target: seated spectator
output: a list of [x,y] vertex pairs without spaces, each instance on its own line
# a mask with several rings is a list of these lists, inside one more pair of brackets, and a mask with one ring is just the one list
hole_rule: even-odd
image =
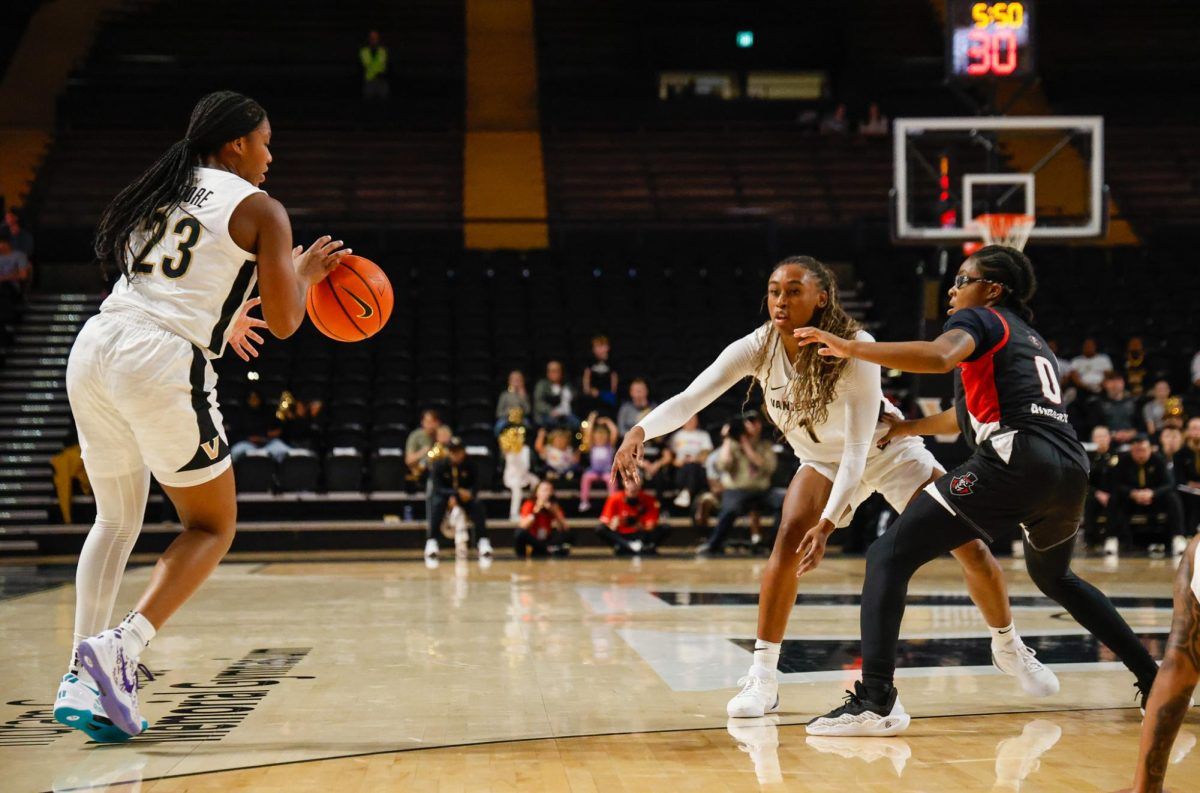
[[866,120],[859,123],[858,130],[859,134],[865,136],[886,136],[889,131],[889,120],[881,111],[877,102],[871,102],[868,108]]
[[376,101],[380,102],[388,100],[390,93],[390,86],[388,78],[388,49],[381,44],[381,38],[378,31],[373,30],[368,33],[367,43],[359,51],[359,59],[363,74],[363,84],[362,95],[364,100],[368,102]]
[[34,239],[32,233],[23,226],[23,214],[21,210],[14,208],[9,208],[4,215],[4,228],[0,236],[7,238],[13,250],[24,254],[30,262],[34,259]]
[[654,497],[642,490],[639,482],[627,484],[623,491],[610,494],[604,505],[601,515],[601,524],[597,529],[598,536],[612,547],[616,555],[653,555],[657,553],[657,547],[669,533],[671,527],[659,524],[660,510],[658,502]]
[[669,448],[661,449],[651,446],[646,448],[646,454],[638,463],[644,487],[656,493],[661,493],[672,488],[674,484],[673,454]]
[[593,413],[588,417],[583,433],[582,447],[588,455],[588,464],[580,479],[580,495],[579,512],[587,512],[590,508],[590,494],[593,483],[597,481],[604,482],[610,495],[613,491],[611,471],[616,448],[617,429],[612,420]]
[[1158,441],[1157,452],[1162,455],[1173,475],[1174,475],[1174,462],[1176,455],[1183,449],[1183,432],[1177,427],[1164,427],[1158,435]]
[[251,449],[263,449],[279,464],[290,450],[290,446],[282,439],[282,422],[277,411],[272,411],[257,390],[251,390],[247,396],[246,406],[240,417],[241,421],[237,431],[241,439],[234,443],[230,451],[232,461],[237,462]]
[[[1171,473],[1161,455],[1154,452],[1147,435],[1139,434],[1134,439],[1128,452],[1121,455],[1118,463],[1112,470],[1111,520],[1114,534],[1127,540],[1132,539],[1131,528],[1134,516],[1142,516],[1147,521],[1138,533],[1139,544],[1146,544],[1152,555],[1164,554],[1168,538],[1177,549],[1183,532],[1182,508]],[[1157,520],[1161,517],[1166,521],[1160,525]]]
[[72,508],[74,483],[78,482],[81,492],[85,495],[91,495],[90,483],[82,459],[77,429],[72,419],[68,435],[64,440],[62,450],[50,459],[53,472],[53,480],[63,524],[71,524],[73,520]]
[[516,425],[501,432],[498,441],[500,450],[504,456],[502,479],[504,486],[510,490],[510,520],[518,522],[525,487],[536,488],[539,480],[532,472],[532,462],[530,448],[525,442],[527,431],[524,426]]
[[1164,421],[1167,415],[1171,395],[1170,385],[1166,380],[1160,379],[1154,384],[1150,400],[1142,407],[1142,414],[1147,433],[1153,436],[1158,434],[1165,425]]
[[619,377],[611,359],[611,348],[608,337],[600,333],[592,338],[592,361],[582,374],[582,392],[586,399],[585,407],[589,412],[596,411],[611,418],[615,416],[617,405],[617,393]]
[[518,370],[514,370],[508,374],[507,389],[499,395],[495,413],[496,418],[495,431],[497,435],[511,424],[523,424],[527,417],[531,415],[531,405],[523,373]]
[[1173,467],[1173,476],[1177,484],[1185,486],[1194,491],[1181,493],[1181,498],[1185,511],[1185,535],[1195,534],[1200,523],[1200,417],[1194,417],[1188,420],[1182,448],[1175,455]]
[[459,509],[469,518],[474,527],[477,550],[481,558],[492,556],[492,547],[487,535],[486,511],[481,501],[477,497],[478,478],[474,461],[467,456],[463,442],[458,437],[451,437],[445,443],[445,454],[430,464],[429,470],[429,514],[426,545],[424,554],[426,558],[437,558],[442,521],[446,518],[447,510]]
[[572,410],[573,390],[565,381],[564,367],[560,361],[553,360],[547,363],[545,377],[538,381],[535,386],[533,398],[533,415],[535,423],[540,426],[577,428],[580,423]]
[[[719,511],[723,492],[729,485],[731,481],[729,474],[720,470],[717,465],[720,458],[720,450],[714,450],[706,456],[704,466],[707,487],[707,491],[701,494],[699,498],[693,513],[693,526],[707,536],[708,531],[708,523],[711,517]],[[722,436],[728,430],[723,427]]]
[[717,462],[718,469],[729,474],[730,482],[722,495],[721,510],[711,535],[697,550],[698,555],[723,555],[725,541],[736,519],[756,508],[765,508],[771,485],[771,476],[775,469],[777,462],[772,443],[763,436],[763,419],[757,412],[750,412],[731,422],[723,431],[724,438]]
[[644,379],[636,378],[630,382],[629,391],[629,399],[621,405],[617,418],[617,426],[621,434],[624,435],[658,404],[650,400],[648,385]]
[[578,453],[571,445],[571,432],[564,429],[556,429],[547,433],[545,428],[540,428],[535,441],[535,449],[545,469],[545,478],[555,481],[573,481],[577,475],[578,465]]
[[323,404],[320,400],[305,401],[297,398],[291,405],[288,418],[283,425],[283,439],[291,448],[302,449],[319,453],[323,448],[323,420],[322,416]]
[[1142,337],[1134,336],[1128,340],[1123,365],[1123,370],[1129,392],[1136,398],[1141,398],[1147,389],[1148,380],[1153,375]]
[[1084,340],[1081,354],[1070,361],[1070,384],[1076,388],[1089,394],[1100,394],[1106,373],[1115,370],[1110,357],[1099,351],[1095,338],[1089,337]]
[[428,456],[435,446],[438,429],[443,426],[440,415],[437,410],[429,409],[422,412],[419,427],[410,433],[405,443],[405,462],[409,469],[409,481],[418,484],[424,482],[429,462]]
[[1109,428],[1116,443],[1123,444],[1130,442],[1139,432],[1137,416],[1136,401],[1126,392],[1124,379],[1119,373],[1109,372],[1103,380],[1103,394],[1092,401],[1092,426],[1103,425]]
[[838,103],[832,112],[823,117],[819,126],[819,130],[821,134],[830,135],[845,135],[849,130],[849,123],[846,105],[843,103]]
[[1196,391],[1200,391],[1200,350],[1193,356],[1190,366],[1192,386]]
[[517,557],[538,556],[568,556],[571,549],[571,537],[562,508],[557,502],[553,483],[543,480],[535,489],[534,497],[525,501],[521,508],[519,526],[514,538],[514,551]]
[[683,427],[671,436],[670,447],[675,474],[675,484],[680,490],[673,504],[683,509],[689,508],[693,500],[706,490],[707,482],[704,464],[713,447],[712,439],[708,432],[700,427],[699,416],[694,414]]
[[23,296],[25,286],[31,281],[32,269],[27,255],[19,250],[15,250],[8,239],[0,237],[0,292],[5,292],[11,300]]
[[1089,484],[1084,516],[1084,539],[1091,545],[1104,544],[1104,553],[1114,556],[1118,551],[1118,538],[1109,532],[1109,508],[1111,497],[1111,471],[1120,458],[1111,447],[1111,434],[1108,428],[1102,425],[1093,428],[1091,438],[1092,443],[1095,447],[1089,454],[1090,459]]

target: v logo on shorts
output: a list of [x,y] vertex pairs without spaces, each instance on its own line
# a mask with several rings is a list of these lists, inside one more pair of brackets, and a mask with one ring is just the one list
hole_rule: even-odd
[[211,460],[216,460],[220,452],[220,436],[216,436],[208,443],[201,443],[200,447],[209,458]]

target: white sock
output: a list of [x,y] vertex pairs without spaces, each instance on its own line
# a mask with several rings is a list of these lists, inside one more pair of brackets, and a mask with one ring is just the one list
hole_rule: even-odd
[[991,642],[993,647],[1001,649],[1007,649],[1012,645],[1020,641],[1018,633],[1016,632],[1014,624],[1010,623],[1008,626],[1001,628],[988,627],[991,634]]
[[777,671],[778,664],[781,647],[781,643],[770,642],[757,638],[753,655],[753,661],[754,665],[773,674]]
[[154,626],[139,612],[131,611],[121,623],[122,641],[126,654],[131,658],[137,658],[154,637],[156,633]]

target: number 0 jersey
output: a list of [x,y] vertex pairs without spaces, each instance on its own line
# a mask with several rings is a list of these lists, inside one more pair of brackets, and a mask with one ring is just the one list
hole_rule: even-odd
[[1028,432],[1046,438],[1088,471],[1089,463],[1066,414],[1055,356],[1039,333],[1008,309],[1001,307],[959,309],[945,324],[944,331],[962,330],[974,338],[975,348],[969,357],[959,364],[955,376],[956,409],[960,430],[972,450],[989,439],[1002,457],[1010,453],[1015,432]]
[[198,166],[192,185],[186,191],[181,205],[172,212],[159,232],[141,231],[131,236],[130,249],[137,253],[149,240],[153,244],[142,262],[131,268],[131,278],[122,275],[101,307],[102,312],[132,308],[153,320],[156,324],[188,340],[210,358],[221,356],[234,315],[250,294],[257,280],[256,256],[239,248],[230,235],[228,225],[235,208],[250,195],[263,191],[231,172]]

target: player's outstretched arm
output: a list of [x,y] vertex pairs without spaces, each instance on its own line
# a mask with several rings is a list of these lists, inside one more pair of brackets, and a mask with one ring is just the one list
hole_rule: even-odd
[[819,354],[823,356],[859,359],[906,372],[923,373],[946,373],[968,358],[975,349],[975,340],[967,332],[957,329],[948,330],[933,341],[884,342],[872,342],[844,339],[814,327],[799,328],[793,332],[802,345],[820,344]]
[[1200,677],[1200,603],[1191,588],[1197,547],[1200,538],[1193,538],[1181,561],[1175,583],[1173,621],[1165,655],[1146,706],[1146,713],[1142,727],[1140,749],[1133,790],[1139,793],[1156,793],[1162,790],[1171,749],[1191,701],[1192,694]]

